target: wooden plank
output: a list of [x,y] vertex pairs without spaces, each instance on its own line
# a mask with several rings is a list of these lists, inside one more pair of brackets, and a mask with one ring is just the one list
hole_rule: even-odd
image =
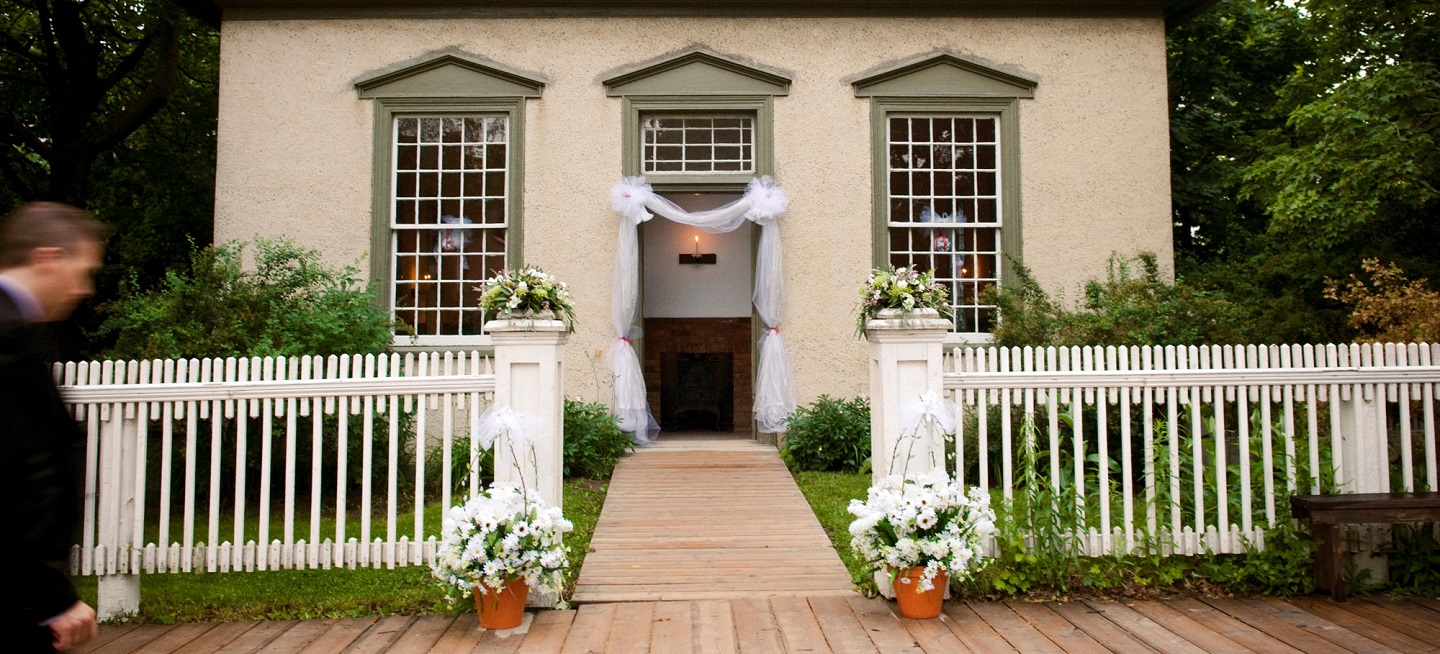
[[452,622],[430,647],[427,654],[467,654],[473,649],[485,630],[479,625],[478,614],[474,611],[467,611],[454,617]]
[[610,633],[616,609],[615,604],[591,604],[580,606],[577,612],[561,650],[563,654],[580,654],[594,652],[603,652]]
[[1412,601],[1388,598],[1368,598],[1366,601],[1388,612],[1406,618],[1410,623],[1422,625],[1429,631],[1433,631],[1438,634],[1430,639],[1420,638],[1429,642],[1440,642],[1440,612],[1431,611],[1420,606]]
[[1379,642],[1335,624],[1317,615],[1305,611],[1283,600],[1263,598],[1257,599],[1241,600],[1252,606],[1264,610],[1344,648],[1355,652],[1384,652],[1389,653],[1397,651]]
[[386,654],[428,654],[429,650],[451,625],[454,620],[454,616],[420,616],[402,633],[397,638],[388,650]]
[[1213,654],[1249,654],[1251,649],[1232,640],[1222,634],[1216,632],[1185,614],[1161,602],[1140,600],[1129,604],[1135,611],[1200,648]]
[[1409,600],[1417,605],[1440,614],[1440,599],[1425,597],[1413,597]]
[[933,620],[924,620],[899,618],[900,622],[912,636],[923,650],[930,653],[943,653],[970,654],[976,652],[962,643],[960,639],[944,623],[950,619],[942,614],[941,618]]
[[1008,600],[1004,603],[1013,611],[1068,654],[1104,654],[1110,651],[1097,641],[1065,619],[1044,604],[1014,600]]
[[120,624],[118,625],[102,625],[98,628],[96,637],[92,639],[80,647],[73,650],[74,654],[89,654],[106,644],[134,630],[138,626],[134,624]]
[[1163,652],[1178,652],[1188,654],[1205,654],[1204,650],[1194,645],[1184,638],[1174,633],[1125,605],[1115,602],[1085,601],[1087,605],[1099,612],[1120,627],[1151,646]]
[[345,654],[375,654],[387,651],[392,644],[408,629],[415,620],[414,616],[391,616],[380,619],[362,634],[345,650]]
[[267,654],[296,654],[325,632],[336,621],[330,620],[305,620],[296,622],[289,628],[265,645],[264,650]]
[[770,599],[770,605],[788,652],[803,652],[828,653],[833,651],[828,645],[807,599],[803,597],[775,597]]
[[1314,634],[1262,608],[1253,606],[1241,600],[1221,598],[1202,598],[1198,600],[1235,619],[1251,626],[1308,654],[1343,654],[1350,651]]
[[855,594],[847,599],[853,613],[859,620],[861,627],[868,635],[871,641],[880,651],[888,653],[893,652],[912,654],[923,654],[923,650],[900,622],[896,614],[890,611],[885,600],[877,598],[865,598]]
[[262,621],[220,648],[218,654],[241,654],[261,651],[273,640],[298,623],[298,621],[287,620],[285,621]]
[[652,625],[650,631],[649,652],[678,652],[693,649],[692,618],[695,603],[687,601],[685,602],[662,602],[655,605]]
[[576,614],[574,610],[552,611],[537,611],[529,631],[517,651],[529,654],[549,654],[560,651],[568,635]]
[[127,654],[160,637],[174,627],[167,625],[140,625],[105,644],[93,650],[94,654]]
[[[519,649],[528,636],[528,630],[533,624],[535,618],[533,614],[527,613],[519,627],[503,630],[489,630],[481,629],[479,637],[466,652],[489,654],[512,654]],[[549,651],[553,653],[558,651],[558,647]]]
[[945,623],[963,644],[970,650],[986,654],[1007,654],[1014,651],[1008,642],[985,621],[973,611],[969,603],[950,602],[944,605],[942,616],[950,618]]
[[301,650],[301,654],[337,654],[343,651],[352,644],[377,621],[375,617],[326,621],[331,624],[327,630]]
[[977,602],[969,605],[974,612],[1016,649],[1023,652],[1035,652],[1045,654],[1064,654],[1063,650],[1005,604],[990,602]]
[[706,654],[732,654],[737,651],[738,644],[735,633],[732,609],[728,601],[711,601],[695,601],[694,620],[695,652]]
[[1225,613],[1192,598],[1179,598],[1166,601],[1170,606],[1210,629],[1256,652],[1273,652],[1277,654],[1301,654],[1301,651],[1278,639]]
[[227,622],[225,623],[215,623],[213,627],[187,644],[184,651],[189,652],[215,652],[259,624],[255,622]]
[[148,654],[170,654],[185,646],[214,627],[214,623],[188,623],[175,625],[160,636],[141,646],[133,651]]
[[779,630],[765,600],[750,598],[730,601],[738,649],[742,654],[757,653],[780,653],[785,651]]
[[837,654],[846,653],[867,654],[879,651],[867,635],[849,604],[847,597],[830,596],[832,597],[810,597],[808,602],[819,626],[831,650]]
[[655,608],[655,603],[651,602],[617,604],[606,648],[606,653],[642,653],[648,651],[650,641]]
[[1122,654],[1151,654],[1158,651],[1136,638],[1101,614],[1082,602],[1049,602],[1046,606],[1088,635],[1113,651]]
[[1365,604],[1352,602],[1340,603],[1321,601],[1313,601],[1297,598],[1290,601],[1293,606],[1334,623],[1339,626],[1403,652],[1430,653],[1440,652],[1440,649],[1425,640],[1418,639],[1377,620],[1375,615],[1367,615],[1363,610]]

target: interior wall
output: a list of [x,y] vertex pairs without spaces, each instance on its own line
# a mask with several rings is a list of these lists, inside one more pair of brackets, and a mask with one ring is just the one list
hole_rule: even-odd
[[[643,268],[643,316],[661,318],[750,317],[751,311],[753,258],[751,242],[753,226],[749,223],[729,233],[712,234],[662,218],[657,217],[641,225]],[[732,194],[677,194],[670,198],[689,212],[710,209],[738,198]],[[678,255],[694,253],[698,236],[700,253],[716,255],[716,264],[680,264]]]

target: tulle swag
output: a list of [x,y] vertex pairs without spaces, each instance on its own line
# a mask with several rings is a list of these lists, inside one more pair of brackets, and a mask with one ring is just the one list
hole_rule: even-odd
[[624,177],[611,188],[611,207],[623,217],[617,244],[612,320],[619,343],[612,351],[610,363],[615,379],[614,411],[620,416],[621,429],[631,434],[636,444],[650,444],[659,428],[648,408],[643,373],[630,341],[641,334],[636,322],[639,298],[638,225],[657,215],[711,233],[731,232],[750,220],[762,227],[756,264],[753,302],[768,331],[760,340],[754,403],[755,416],[762,432],[784,431],[785,421],[797,405],[794,384],[783,339],[779,335],[783,290],[782,256],[777,220],[789,207],[789,197],[770,175],[751,180],[742,198],[711,211],[688,212],[656,193],[643,177]]

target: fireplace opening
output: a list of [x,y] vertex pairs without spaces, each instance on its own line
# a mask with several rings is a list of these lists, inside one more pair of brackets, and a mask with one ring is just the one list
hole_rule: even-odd
[[723,352],[690,353],[685,352],[662,352],[661,357],[661,427],[667,431],[701,430],[734,431],[733,354]]

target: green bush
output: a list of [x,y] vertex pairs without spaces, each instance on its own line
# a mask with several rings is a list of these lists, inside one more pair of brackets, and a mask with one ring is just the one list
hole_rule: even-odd
[[597,402],[588,403],[566,398],[564,406],[564,442],[563,473],[566,478],[578,477],[601,479],[610,477],[620,458],[634,450],[629,435],[619,430],[618,419],[605,404]]
[[113,358],[149,359],[158,358],[281,356],[382,353],[388,350],[393,339],[390,315],[379,308],[354,267],[334,268],[322,263],[319,251],[301,247],[286,239],[261,239],[255,240],[255,269],[247,272],[242,265],[243,244],[232,242],[194,251],[187,270],[170,270],[158,287],[141,291],[128,283],[117,300],[103,307],[108,316],[100,328],[100,336],[114,336],[117,344],[105,354]]
[[846,401],[823,396],[806,406],[799,407],[787,419],[788,425],[782,457],[792,469],[802,471],[825,471],[864,472],[870,469],[871,436],[870,431],[870,409],[868,399],[862,396]]
[[1010,286],[989,288],[982,301],[997,306],[1001,319],[993,333],[995,346],[1106,345],[1191,345],[1247,342],[1244,311],[1217,294],[1162,280],[1156,256],[1145,252],[1132,260],[1112,256],[1105,281],[1091,280],[1084,285],[1082,302],[1073,310],[1048,296],[1023,265],[1015,264],[1015,282]]

